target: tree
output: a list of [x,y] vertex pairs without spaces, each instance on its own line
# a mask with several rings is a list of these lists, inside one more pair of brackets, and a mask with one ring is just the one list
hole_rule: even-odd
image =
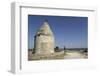
[[66,47],[64,45],[64,50],[66,50]]
[[34,47],[33,49],[32,52],[33,50],[32,54],[36,53],[35,52]]
[[88,52],[88,51],[87,47],[84,51],[84,52]]
[[59,51],[59,47],[57,45],[55,48],[56,53],[57,52]]

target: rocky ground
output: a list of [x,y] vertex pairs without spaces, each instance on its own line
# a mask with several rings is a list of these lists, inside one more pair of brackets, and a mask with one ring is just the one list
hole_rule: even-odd
[[84,53],[80,52],[74,51],[76,52],[73,51],[71,52],[67,52],[65,56],[63,57],[66,59],[79,59],[88,58],[88,56],[86,52],[82,52]]
[[28,54],[28,60],[32,61],[33,60],[46,60],[59,59],[84,59],[88,58],[87,52],[83,52],[75,51],[61,52],[55,52],[54,54],[42,55],[32,54],[32,51],[29,51]]

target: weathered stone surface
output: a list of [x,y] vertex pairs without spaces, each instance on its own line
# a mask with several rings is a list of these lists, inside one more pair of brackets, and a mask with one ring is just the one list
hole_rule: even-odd
[[40,54],[41,55],[46,54],[50,54],[54,53],[54,36],[52,31],[47,21],[45,21],[42,26],[38,29],[35,36],[34,37],[34,48],[36,53],[34,54]]

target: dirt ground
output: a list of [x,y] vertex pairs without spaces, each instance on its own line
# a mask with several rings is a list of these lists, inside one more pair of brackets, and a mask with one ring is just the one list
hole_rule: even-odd
[[42,55],[32,54],[32,51],[29,51],[28,54],[28,59],[29,61],[36,60],[47,60],[60,59],[87,59],[88,57],[87,53],[85,52],[86,53],[82,52],[84,53],[76,51],[66,52],[55,52],[54,54]]

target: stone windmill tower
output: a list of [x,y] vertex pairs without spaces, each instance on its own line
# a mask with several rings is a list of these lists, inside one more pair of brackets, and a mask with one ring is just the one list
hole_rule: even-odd
[[34,37],[34,44],[35,54],[43,55],[48,54],[46,55],[54,53],[54,45],[55,47],[54,43],[55,44],[53,32],[52,31],[47,20],[45,20],[43,24],[37,31],[35,36]]

